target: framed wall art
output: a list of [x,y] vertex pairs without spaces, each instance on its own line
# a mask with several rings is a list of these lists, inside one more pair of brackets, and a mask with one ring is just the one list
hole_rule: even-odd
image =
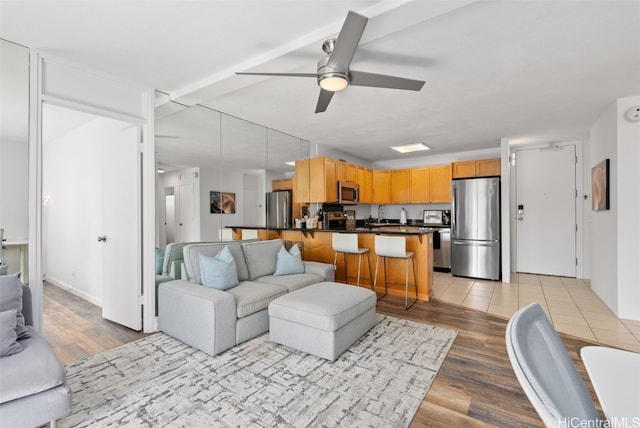
[[592,169],[591,175],[592,187],[592,211],[598,211],[606,210],[610,209],[610,159],[606,159],[595,165]]
[[230,192],[210,191],[210,213],[215,214],[235,214],[236,210],[236,197],[235,193]]

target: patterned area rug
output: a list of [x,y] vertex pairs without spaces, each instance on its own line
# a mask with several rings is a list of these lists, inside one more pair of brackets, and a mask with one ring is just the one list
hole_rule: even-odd
[[57,423],[59,427],[119,426],[140,427],[202,427],[216,426],[303,427],[310,426],[371,427],[408,426],[428,390],[458,332],[378,314],[378,323],[333,363],[323,359],[270,342],[266,334],[212,357],[166,335],[159,333],[66,366],[67,380],[73,392],[72,413]]

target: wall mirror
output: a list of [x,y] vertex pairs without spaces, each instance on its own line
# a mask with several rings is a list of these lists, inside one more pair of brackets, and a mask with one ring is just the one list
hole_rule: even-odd
[[[165,94],[158,94],[155,129],[157,173],[157,243],[160,248],[171,242],[214,241],[229,238],[229,226],[266,227],[266,193],[271,192],[273,180],[292,178],[294,174],[294,160],[309,158],[310,142],[200,105],[188,107],[169,101]],[[297,217],[299,208],[292,205],[292,216]]]
[[28,203],[29,187],[28,183],[29,177],[29,52],[28,48],[0,39],[0,212],[0,228],[3,241],[0,250],[0,271],[10,273],[22,272],[23,281],[28,282],[27,252],[29,207]]

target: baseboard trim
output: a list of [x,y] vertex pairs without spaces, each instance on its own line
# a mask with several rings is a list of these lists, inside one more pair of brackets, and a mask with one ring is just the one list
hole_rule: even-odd
[[45,274],[44,276],[44,280],[54,285],[95,305],[102,308],[102,300],[95,297],[64,282]]

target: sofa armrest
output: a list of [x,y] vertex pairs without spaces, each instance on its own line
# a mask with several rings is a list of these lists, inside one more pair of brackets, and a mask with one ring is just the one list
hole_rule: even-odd
[[175,280],[160,284],[158,292],[158,320],[159,330],[211,355],[215,355],[236,345],[236,305],[234,297],[229,293],[183,280]]
[[328,281],[333,282],[335,278],[334,265],[320,262],[310,261],[303,261],[305,269],[305,273],[310,273],[315,274],[324,278],[324,281]]

